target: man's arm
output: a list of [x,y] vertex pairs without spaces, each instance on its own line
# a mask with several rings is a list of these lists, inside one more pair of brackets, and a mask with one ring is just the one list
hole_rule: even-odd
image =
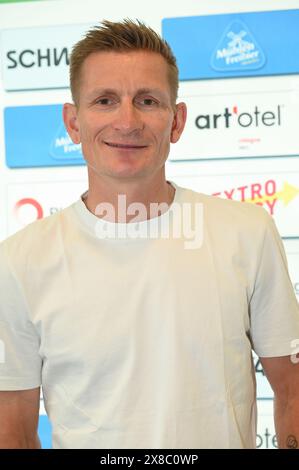
[[41,447],[37,432],[38,427],[40,392],[40,387],[31,390],[15,391],[0,391],[0,449],[37,449]]
[[290,449],[299,449],[299,360],[292,361],[290,356],[281,357],[260,358],[263,368],[272,388],[274,392],[274,410],[275,426],[279,448]]

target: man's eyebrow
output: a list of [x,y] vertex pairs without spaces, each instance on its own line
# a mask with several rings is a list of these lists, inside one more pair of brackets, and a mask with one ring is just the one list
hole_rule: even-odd
[[[92,99],[98,96],[105,95],[117,95],[118,93],[119,92],[115,89],[109,88],[99,88],[90,92],[88,96],[89,99]],[[135,95],[148,94],[156,94],[162,97],[166,94],[161,90],[157,88],[152,88],[144,87],[139,89],[138,89]]]
[[92,99],[92,98],[102,95],[110,94],[108,95],[117,94],[117,92],[115,89],[107,88],[98,88],[100,89],[95,89],[90,92],[88,96],[88,98]]
[[140,88],[139,90],[138,88],[137,94],[152,94],[150,93],[157,94],[163,96],[164,96],[165,92],[164,94],[163,91],[157,88]]

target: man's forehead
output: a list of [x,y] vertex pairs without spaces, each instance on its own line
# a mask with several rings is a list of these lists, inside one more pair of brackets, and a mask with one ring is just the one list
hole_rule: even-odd
[[81,70],[81,75],[85,79],[91,78],[90,73],[90,68],[102,74],[109,74],[112,72],[117,75],[122,76],[131,72],[126,78],[130,78],[132,72],[133,73],[145,73],[151,75],[156,74],[160,76],[165,72],[165,76],[167,74],[168,66],[167,62],[161,54],[145,50],[134,50],[129,52],[109,51],[92,52],[83,62]]
[[[90,54],[85,60],[83,64],[81,76],[81,87],[83,83],[88,90],[88,94],[118,93],[124,86],[130,88],[134,94],[139,93],[146,93],[165,94],[165,84],[168,90],[168,84],[167,63],[163,57],[159,54],[148,51],[139,51],[125,52],[103,51]],[[156,66],[160,68],[157,74]],[[90,72],[92,67],[93,73]],[[165,74],[162,72],[164,68]]]

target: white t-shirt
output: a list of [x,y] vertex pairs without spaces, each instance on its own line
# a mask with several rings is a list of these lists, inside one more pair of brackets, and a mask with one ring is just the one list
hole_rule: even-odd
[[[42,385],[46,409],[53,426],[53,448],[254,448],[256,428],[255,378],[251,348],[261,357],[292,355],[292,340],[299,338],[299,319],[298,306],[288,274],[282,245],[271,217],[260,207],[204,195],[175,186],[175,199],[169,210],[162,215],[137,224],[114,224],[105,222],[89,212],[81,199],[59,213],[34,223],[9,238],[0,245],[0,337],[5,347],[5,360],[0,365],[0,390],[30,389]],[[186,236],[177,237],[183,206],[187,211],[188,204],[203,211],[203,233],[201,247],[186,248]],[[147,233],[154,234],[158,223],[163,227],[159,237],[143,235]],[[111,237],[114,228],[120,229],[121,235]],[[131,230],[129,237],[123,230],[129,225]],[[164,236],[167,228],[172,235],[168,238]]]

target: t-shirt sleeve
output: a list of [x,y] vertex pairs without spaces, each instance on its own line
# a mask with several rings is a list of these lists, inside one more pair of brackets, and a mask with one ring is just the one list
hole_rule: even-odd
[[41,370],[42,362],[39,352],[39,336],[34,326],[30,320],[24,294],[13,271],[10,266],[9,259],[5,250],[5,242],[0,243],[0,288],[1,292],[0,301],[0,390],[22,390],[35,388],[41,385]]
[[253,348],[259,357],[271,357],[284,356],[293,354],[299,337],[299,307],[289,275],[287,261],[283,245],[272,217],[265,213],[266,220],[265,233],[258,268],[255,285],[250,303],[250,321],[251,323],[250,332]]

